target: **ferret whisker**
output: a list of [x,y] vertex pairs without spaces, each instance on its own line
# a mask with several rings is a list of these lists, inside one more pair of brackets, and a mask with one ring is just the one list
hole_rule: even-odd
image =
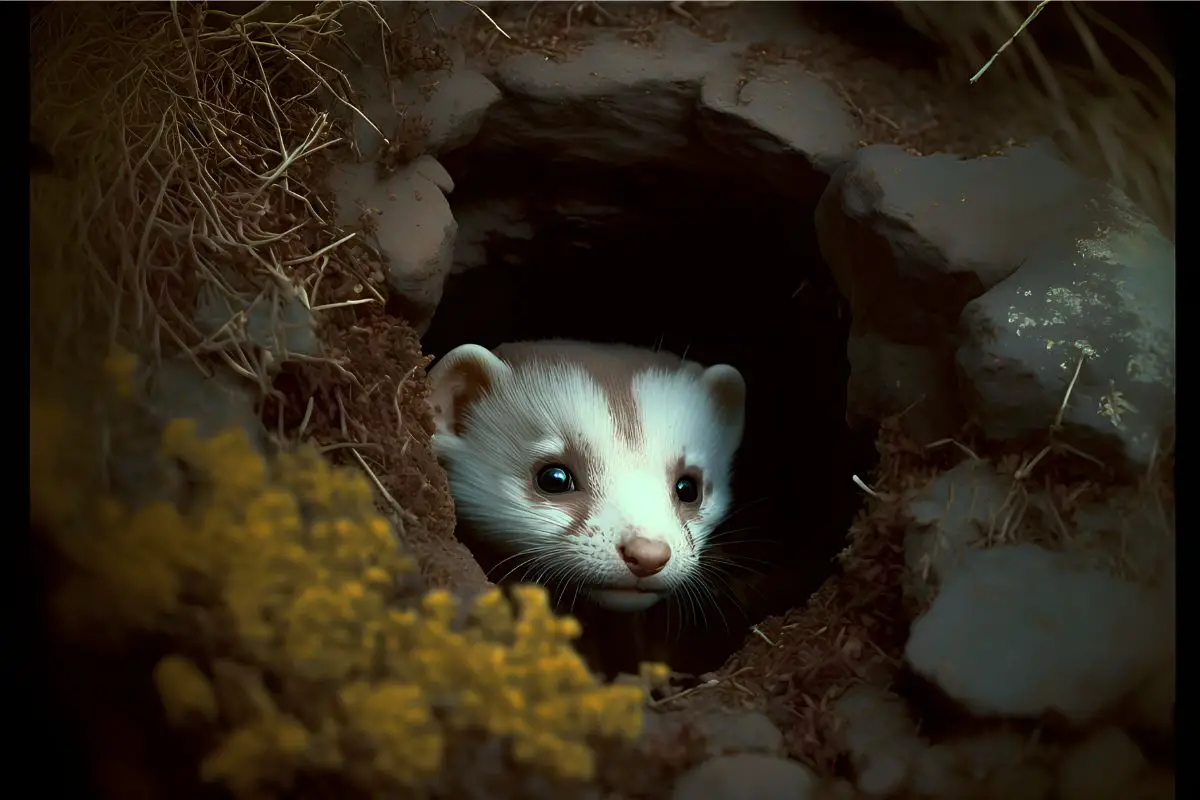
[[553,547],[547,543],[535,543],[510,555],[503,559],[493,566],[493,569],[513,559],[520,558],[529,554],[544,553],[549,553],[553,552]]
[[[739,611],[744,619],[749,620],[748,614],[742,604],[738,599],[738,595],[734,588],[731,578],[726,574],[717,572],[711,575],[713,580],[720,583],[724,590],[724,593]],[[764,593],[753,583],[742,584],[743,589],[752,593],[759,597],[760,600],[766,600]]]
[[559,608],[562,608],[561,601],[565,596],[567,591],[571,590],[571,598],[570,603],[566,605],[567,613],[572,613],[579,599],[580,592],[590,581],[590,570],[578,564],[562,564],[554,574],[554,580],[562,585]]
[[704,608],[703,598],[700,592],[700,587],[693,581],[688,581],[688,589],[689,595],[692,599],[692,603],[695,610],[697,623],[706,631],[708,627],[708,620]]
[[673,589],[667,599],[668,605],[667,634],[669,637],[671,630],[671,610],[675,611],[678,619],[678,624],[681,630],[685,624],[684,600],[686,596],[684,588],[682,585]]
[[714,571],[705,575],[721,589],[724,596],[728,597],[735,607],[744,613],[744,609],[739,601],[732,582],[728,575],[718,571]]
[[582,583],[576,583],[574,592],[573,592],[571,601],[568,608],[568,613],[573,613],[575,606],[578,601],[580,589],[582,588]]
[[570,603],[568,607],[568,613],[572,613],[578,601],[580,592],[589,579],[588,571],[572,568],[564,579],[568,585],[574,584],[574,589]]
[[525,574],[544,559],[550,559],[553,555],[552,549],[543,545],[537,545],[521,551],[514,555],[504,559],[489,570],[486,576],[490,578],[491,574],[503,564],[517,558],[525,559],[520,561],[495,583],[504,584],[516,570],[525,570]]
[[722,523],[727,523],[732,519],[738,515],[764,502],[775,500],[774,496],[764,496],[746,502],[736,506],[727,513]]
[[[540,584],[544,582],[544,576],[556,570],[555,553],[547,551],[538,554],[523,563],[522,581],[531,583]],[[534,574],[530,580],[530,573]]]
[[[677,613],[678,621],[678,630],[676,633],[676,639],[681,637],[685,628],[687,627],[688,613],[686,605],[688,598],[686,586],[680,586],[671,594],[671,602]],[[668,625],[668,636],[670,633],[670,628]]]
[[[721,618],[726,631],[730,631],[729,623],[713,590],[710,580],[704,579],[713,577],[700,571],[690,580],[696,591],[699,600],[698,605],[702,606],[705,598]],[[705,624],[707,628],[707,618],[705,614]]]
[[733,597],[733,591],[731,579],[723,564],[717,563],[715,564],[710,561],[704,561],[698,565],[696,573],[698,581],[719,583],[726,593]]
[[714,568],[736,568],[757,577],[765,576],[765,571],[750,566],[745,562],[756,561],[759,563],[770,566],[770,562],[764,560],[747,558],[737,559],[715,556],[711,556],[703,559],[703,563],[708,566]]
[[[705,541],[713,541],[735,535],[753,531],[763,530],[764,526],[759,526],[748,526],[731,529],[720,529],[709,534]],[[757,540],[764,543],[773,542],[773,540]],[[742,540],[747,542],[753,540]]]
[[667,597],[666,600],[667,607],[666,612],[666,626],[665,637],[669,639],[671,637],[673,616],[679,616],[678,624],[681,631],[676,636],[677,640],[682,632],[682,613],[680,609],[681,600],[677,590],[673,589]]

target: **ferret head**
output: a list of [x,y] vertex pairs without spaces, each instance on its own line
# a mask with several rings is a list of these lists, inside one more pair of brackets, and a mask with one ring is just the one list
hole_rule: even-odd
[[732,463],[744,430],[745,384],[739,372],[727,364],[705,368],[670,355],[629,348],[561,342],[504,344],[493,353],[477,345],[463,345],[446,354],[428,375],[435,421],[434,450],[447,471],[459,519],[532,573],[578,586],[600,605],[617,610],[640,611],[699,576],[699,557],[711,532],[730,512]]

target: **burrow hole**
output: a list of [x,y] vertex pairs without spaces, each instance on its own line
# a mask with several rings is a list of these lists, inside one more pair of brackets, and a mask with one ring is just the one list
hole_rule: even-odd
[[537,152],[495,152],[467,147],[444,160],[457,185],[450,201],[455,210],[521,205],[533,236],[526,238],[494,237],[485,244],[486,264],[452,275],[432,326],[423,338],[424,351],[435,356],[467,341],[491,347],[507,341],[564,338],[662,348],[705,364],[726,362],[740,369],[748,385],[747,428],[735,468],[735,510],[716,535],[723,577],[711,587],[718,600],[698,609],[682,603],[659,604],[644,615],[639,643],[630,642],[629,627],[594,625],[595,637],[620,639],[594,646],[593,658],[608,672],[633,668],[639,658],[667,657],[676,669],[697,674],[717,667],[744,641],[749,625],[802,604],[831,575],[861,497],[850,476],[867,472],[874,463],[873,434],[849,432],[844,418],[848,369],[845,353],[851,317],[817,248],[813,219],[815,194],[809,189],[790,196],[712,156],[705,165],[621,165],[549,159]]

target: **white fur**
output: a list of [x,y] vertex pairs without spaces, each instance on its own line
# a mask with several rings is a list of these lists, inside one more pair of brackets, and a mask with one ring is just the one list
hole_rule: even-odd
[[[704,373],[652,370],[635,375],[632,392],[644,434],[642,447],[631,447],[617,432],[607,394],[584,368],[573,364],[510,367],[487,352],[494,385],[469,408],[464,432],[456,434],[442,426],[433,438],[434,449],[447,470],[458,515],[513,556],[508,566],[532,562],[531,578],[582,584],[597,602],[622,611],[647,607],[694,575],[707,537],[729,512],[731,464],[742,435],[742,415],[720,415],[708,386],[715,380],[742,379],[731,367],[717,366]],[[589,444],[596,469],[578,477],[580,489],[592,496],[587,535],[564,535],[572,518],[551,503],[532,503],[527,495],[537,468],[572,435]],[[661,573],[638,581],[624,564],[616,548],[623,534],[631,530],[668,543],[673,555]],[[712,489],[701,498],[701,520],[690,523],[691,543],[673,507],[674,479],[667,471],[681,459],[700,469]],[[645,592],[607,591],[636,588]]]

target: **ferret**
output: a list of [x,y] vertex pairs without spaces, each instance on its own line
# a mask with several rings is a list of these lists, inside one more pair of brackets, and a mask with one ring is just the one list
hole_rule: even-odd
[[448,475],[458,520],[487,546],[515,564],[577,589],[600,607],[627,612],[645,610],[675,590],[701,579],[700,559],[710,534],[730,513],[732,464],[743,435],[747,386],[738,370],[726,364],[705,367],[667,353],[624,346],[556,340],[505,344],[493,350],[465,343],[445,354],[427,374],[435,426],[433,449]]

